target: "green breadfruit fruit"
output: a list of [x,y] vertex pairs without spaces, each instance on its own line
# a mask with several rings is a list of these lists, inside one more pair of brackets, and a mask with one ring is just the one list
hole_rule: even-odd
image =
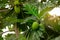
[[17,1],[14,1],[14,5],[19,5],[20,4],[19,1],[15,0]]
[[45,27],[43,23],[40,23],[39,26],[42,31],[45,31]]
[[14,9],[16,13],[20,13],[20,7],[15,6]]
[[37,29],[39,25],[38,22],[33,22],[32,26],[32,30],[36,30]]

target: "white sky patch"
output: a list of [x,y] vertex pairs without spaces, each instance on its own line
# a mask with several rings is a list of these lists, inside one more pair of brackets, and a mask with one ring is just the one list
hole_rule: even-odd
[[[15,32],[13,31],[9,31],[9,29],[7,25],[6,28],[2,29],[3,33],[2,36],[4,40],[5,40],[5,36],[9,34],[15,34]],[[11,27],[12,29],[13,25],[12,23],[10,27]],[[20,32],[20,34],[23,34],[25,32]]]
[[6,5],[5,8],[9,8],[9,5]]
[[7,28],[2,29],[3,32],[9,31],[8,26],[5,27]]
[[38,0],[38,2],[41,2],[41,0]]
[[20,32],[20,34],[23,34],[25,32]]
[[15,32],[13,31],[9,32],[7,32],[3,34],[2,33],[2,37],[4,37],[8,34],[15,34]]
[[[38,0],[38,2],[41,2],[41,0]],[[50,0],[45,0],[48,2]]]
[[45,0],[48,2],[50,0]]
[[[13,31],[10,32],[8,26],[5,27],[7,28],[2,29],[3,32],[7,32],[5,33],[3,33],[2,36],[4,39],[7,34],[15,34],[15,32]],[[12,24],[11,26],[13,26]]]
[[4,7],[10,9],[11,5],[8,5],[8,4]]
[[60,16],[60,8],[58,7],[56,7],[47,13],[51,14],[49,15],[56,16]]
[[12,23],[9,27],[9,28],[13,28],[13,24]]

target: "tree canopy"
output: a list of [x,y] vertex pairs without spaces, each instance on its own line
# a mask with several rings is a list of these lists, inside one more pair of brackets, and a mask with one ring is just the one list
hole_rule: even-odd
[[[9,34],[5,36],[5,39],[8,40],[59,40],[60,38],[60,16],[56,16],[55,18],[49,14],[48,13],[49,11],[56,7],[60,7],[60,0],[40,0],[42,1],[36,0],[0,0],[0,40],[4,40],[4,38],[2,38],[2,34],[6,32],[1,31],[3,30],[1,29],[6,28],[7,25],[9,29],[9,31],[13,31],[16,33],[14,34]],[[13,26],[14,27],[11,27],[11,23]],[[24,33],[21,33],[22,32]]]

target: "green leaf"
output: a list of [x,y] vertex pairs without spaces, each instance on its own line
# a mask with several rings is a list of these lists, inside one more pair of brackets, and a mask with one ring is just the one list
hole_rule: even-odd
[[37,17],[38,19],[38,8],[34,5],[28,3],[24,5],[25,9],[28,11],[27,14],[31,14]]
[[45,8],[38,14],[40,19],[49,11],[54,7],[47,7]]

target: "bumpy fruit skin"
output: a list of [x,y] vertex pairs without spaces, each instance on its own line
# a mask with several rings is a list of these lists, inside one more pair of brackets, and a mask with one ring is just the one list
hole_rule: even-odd
[[32,30],[36,30],[37,29],[39,25],[38,22],[33,22],[32,26]]
[[19,1],[14,1],[14,5],[19,5]]
[[15,6],[14,9],[16,13],[20,13],[20,7]]
[[45,27],[43,23],[40,23],[39,25],[41,29],[45,30]]

